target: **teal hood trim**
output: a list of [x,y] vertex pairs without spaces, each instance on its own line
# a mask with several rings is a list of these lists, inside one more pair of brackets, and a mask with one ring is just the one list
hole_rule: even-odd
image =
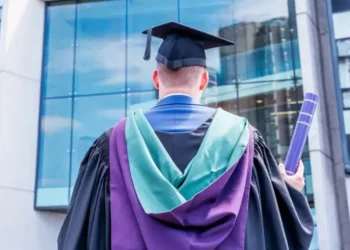
[[158,138],[156,134],[148,122],[141,110],[130,115],[126,122],[126,137],[128,156],[132,181],[139,200],[144,210],[148,214],[155,214],[168,212],[182,205],[207,188],[237,163],[248,146],[250,133],[248,121],[244,118],[231,114],[219,108],[205,136],[197,154],[188,165],[183,173],[179,170]]

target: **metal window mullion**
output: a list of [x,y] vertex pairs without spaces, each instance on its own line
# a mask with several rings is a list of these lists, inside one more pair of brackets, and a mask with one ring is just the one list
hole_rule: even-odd
[[72,80],[72,88],[71,109],[71,121],[70,142],[69,166],[68,187],[68,202],[69,204],[71,193],[72,172],[72,167],[73,159],[72,161],[73,155],[73,144],[74,124],[74,111],[75,105],[74,101],[76,97],[75,96],[75,83],[76,63],[76,55],[77,33],[78,13],[78,3],[75,3],[75,13],[74,28],[74,32],[73,45],[74,43],[73,50],[73,59]]
[[124,100],[124,113],[126,118],[128,111],[128,98],[129,94],[128,87],[128,14],[129,0],[126,1],[125,12],[125,80],[124,95],[125,93]]

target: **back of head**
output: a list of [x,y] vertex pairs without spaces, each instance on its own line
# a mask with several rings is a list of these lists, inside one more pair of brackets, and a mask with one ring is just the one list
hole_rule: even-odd
[[156,88],[159,89],[159,97],[174,93],[182,93],[190,95],[198,100],[206,87],[209,79],[208,74],[205,69],[207,66],[205,50],[231,45],[235,43],[193,28],[174,22],[170,22],[154,27],[152,27],[142,32],[147,35],[147,39],[144,59],[149,61],[151,52],[151,43],[152,37],[164,39],[155,58],[158,63],[157,70],[153,72],[153,81]]
[[202,77],[206,72],[205,68],[200,66],[192,66],[184,67],[176,69],[169,69],[164,65],[158,62],[157,67],[158,74],[159,76],[160,86],[166,88],[181,89],[190,91],[194,89],[199,89],[201,82]]

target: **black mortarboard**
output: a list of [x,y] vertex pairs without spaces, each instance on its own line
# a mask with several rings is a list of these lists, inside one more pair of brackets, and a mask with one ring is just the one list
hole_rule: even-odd
[[147,34],[147,41],[144,59],[149,61],[151,52],[151,44],[152,36],[163,39],[163,41],[158,51],[156,58],[158,62],[163,64],[170,69],[176,69],[189,66],[201,66],[206,67],[206,59],[205,50],[218,47],[232,45],[235,43],[184,25],[174,22],[169,22],[149,29],[143,32],[143,34]]

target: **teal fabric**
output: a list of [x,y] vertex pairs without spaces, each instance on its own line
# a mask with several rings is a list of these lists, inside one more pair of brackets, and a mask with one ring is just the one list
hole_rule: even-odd
[[247,120],[219,109],[218,110],[205,136],[197,154],[188,165],[183,173],[178,169],[161,143],[156,134],[141,111],[136,112],[129,116],[126,122],[126,137],[128,156],[132,180],[139,200],[144,210],[148,214],[154,214],[168,212],[190,200],[196,195],[212,184],[221,176],[239,161],[248,144],[249,138],[249,125]]

